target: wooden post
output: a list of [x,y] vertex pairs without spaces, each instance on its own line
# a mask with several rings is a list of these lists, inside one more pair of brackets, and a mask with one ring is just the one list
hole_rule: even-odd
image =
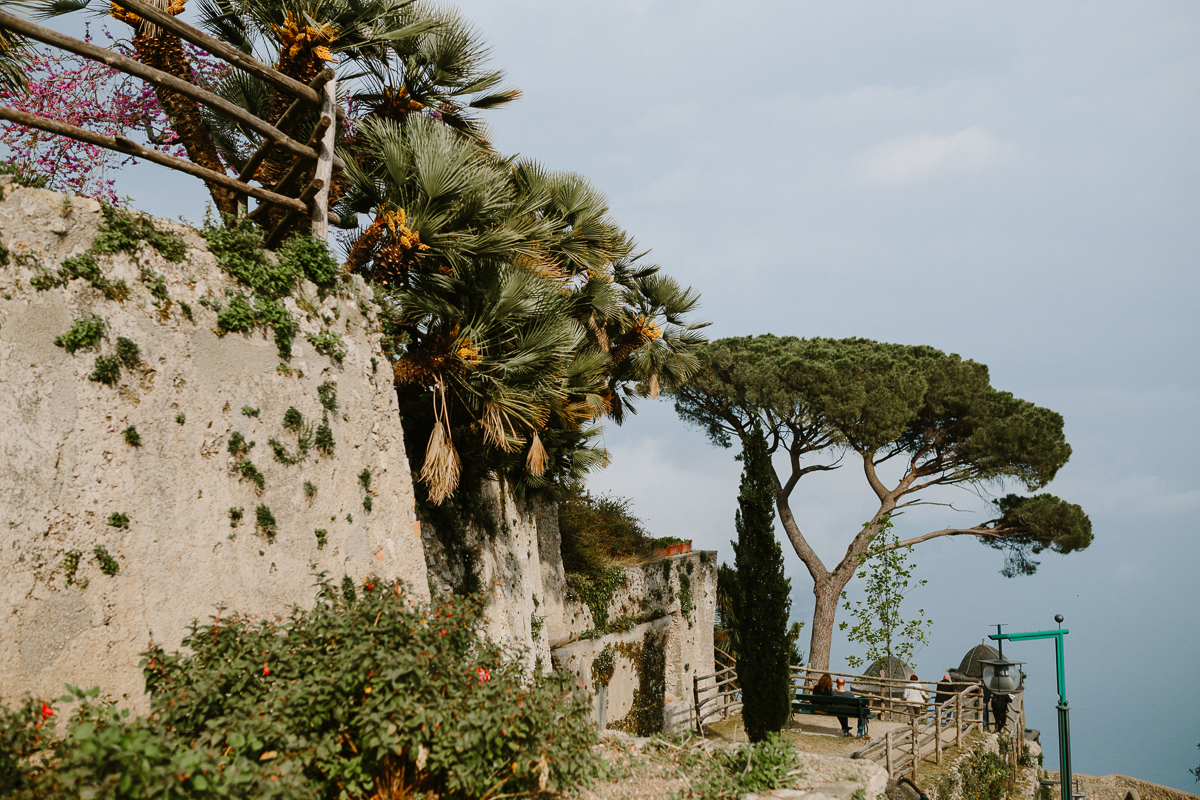
[[962,694],[960,692],[955,694],[955,721],[956,725],[955,742],[955,747],[961,749],[962,732]]
[[942,730],[942,716],[945,711],[945,703],[939,706],[935,706],[935,718],[934,722],[935,728],[935,763],[940,765],[942,761],[942,742],[941,738]]
[[[328,208],[329,188],[332,182],[334,152],[337,124],[329,124],[316,148],[318,155],[314,179],[323,181],[323,185],[312,202],[311,213],[311,231],[313,238],[322,243],[326,242],[328,230]],[[321,116],[327,117],[332,121],[336,120],[336,78],[331,78],[325,82],[321,92],[322,101]]]
[[889,776],[892,777],[892,739],[893,731],[888,731],[885,735],[885,767]]
[[920,746],[917,717],[914,716],[910,722],[911,749],[912,753],[911,778],[914,783],[918,783],[919,775]]
[[696,717],[696,722],[697,732],[699,736],[703,737],[703,728],[700,713],[700,701],[699,696],[698,681],[697,677],[693,674],[693,687],[694,709]]

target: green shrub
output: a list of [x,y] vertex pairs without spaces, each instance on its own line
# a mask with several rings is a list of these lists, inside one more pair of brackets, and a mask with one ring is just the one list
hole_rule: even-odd
[[[63,560],[63,569],[66,586],[73,585],[82,554],[80,550],[76,549],[72,549],[65,554]],[[3,779],[0,777],[0,788],[3,788],[4,784]],[[1,761],[3,756],[0,756]]]
[[369,495],[365,495],[363,501],[363,508],[367,513],[371,513],[373,506],[373,498]]
[[188,321],[194,321],[193,312],[190,304],[182,301],[178,304],[183,315]]
[[87,316],[75,319],[69,330],[55,338],[54,344],[63,348],[73,355],[77,350],[94,348],[99,344],[106,328],[106,323],[99,315],[92,314]]
[[977,750],[962,761],[956,771],[946,773],[938,784],[938,796],[949,796],[953,791],[955,784],[961,785],[961,800],[1004,800],[1008,795],[1008,785],[1011,771],[1004,758],[994,752],[986,750]]
[[316,430],[314,438],[314,446],[325,456],[332,456],[335,444],[331,429],[327,420],[323,420],[321,424]]
[[98,356],[96,360],[93,372],[89,376],[89,380],[102,383],[111,386],[117,383],[120,377],[120,360],[115,356]]
[[317,389],[318,394],[321,405],[328,411],[335,412],[338,410],[338,405],[335,385],[328,381],[324,381]]
[[251,330],[257,325],[257,316],[254,309],[244,296],[237,294],[230,301],[229,305],[219,309],[217,313],[217,329],[220,336],[229,333],[243,333]]
[[265,478],[253,463],[247,460],[243,460],[238,464],[237,469],[241,477],[252,482],[260,494],[265,488]]
[[263,247],[263,231],[248,220],[243,219],[223,226],[206,226],[202,233],[220,268],[260,296],[277,298],[289,295],[294,287],[299,276],[292,262],[272,264]]
[[123,432],[124,439],[127,444],[133,447],[141,447],[141,440],[140,435],[134,426],[130,424]]
[[788,776],[789,772],[797,769],[798,762],[795,749],[789,741],[777,733],[771,733],[763,740],[753,744],[744,744],[734,749],[719,751],[707,762],[707,769],[701,761],[696,762],[703,770],[698,780],[692,780],[691,795],[706,800],[732,800],[749,793],[761,793],[790,786],[798,776]]
[[[590,787],[603,768],[591,749],[599,737],[589,721],[590,704],[565,675],[531,676],[479,633],[486,600],[454,598],[428,607],[411,603],[403,584],[382,585],[369,579],[350,603],[325,582],[313,610],[295,609],[285,621],[255,620],[235,614],[205,626],[195,623],[176,654],[153,647],[142,662],[153,714],[131,720],[76,689],[70,701],[79,704],[64,737],[50,737],[54,720],[68,715],[61,706],[41,730],[40,700],[29,699],[15,709],[0,706],[0,758],[9,763],[7,791],[15,800],[64,800],[81,796],[113,798],[339,798],[438,796],[446,798],[521,797],[568,794]],[[28,757],[45,749],[45,758]]]
[[308,334],[306,338],[318,353],[328,356],[335,363],[340,365],[346,354],[346,347],[343,338],[339,334],[324,330],[318,334]]
[[140,347],[130,339],[123,337],[118,337],[116,344],[116,356],[123,367],[130,368],[135,367],[141,364]]
[[327,538],[327,530],[323,529],[315,529],[314,532],[317,543],[317,549],[322,550],[326,544]]
[[234,430],[230,435],[227,445],[228,452],[234,457],[239,459],[248,454],[249,450],[255,446],[255,442],[251,441],[247,442],[244,436],[241,432]]
[[159,273],[147,268],[142,268],[140,272],[139,279],[148,289],[155,300],[154,304],[158,306],[169,299],[165,278]]
[[364,491],[370,491],[371,481],[371,473],[369,469],[365,468],[358,474],[358,480]]
[[110,254],[120,252],[136,253],[140,242],[145,241],[155,248],[169,261],[180,262],[186,253],[187,247],[181,236],[157,230],[151,217],[139,212],[131,212],[109,205],[102,205],[103,221],[91,249],[98,254]]
[[110,526],[120,528],[128,528],[130,523],[130,519],[127,514],[120,512],[113,512],[108,519],[106,523]]
[[109,554],[106,548],[103,544],[96,544],[94,548],[94,554],[100,565],[101,571],[106,575],[111,576],[115,575],[119,572],[120,566],[116,559]]
[[559,502],[559,523],[562,539],[562,554],[565,571],[579,573],[599,578],[615,560],[627,562],[651,558],[661,543],[649,536],[642,523],[633,512],[631,500],[607,495],[595,498],[583,493],[581,486],[575,486],[566,490]]
[[317,487],[310,481],[304,481],[303,488],[304,494],[307,499],[311,501],[315,496],[317,492]]
[[299,432],[303,424],[303,415],[294,406],[288,408],[283,417],[283,427],[287,430],[295,432]]
[[36,188],[43,189],[47,186],[48,180],[47,176],[37,174],[32,170],[21,164],[9,162],[0,162],[0,175],[11,175],[17,185],[28,188]]
[[241,507],[231,507],[228,512],[231,528],[237,528],[244,515],[244,509]]
[[244,405],[241,410],[241,412],[244,416],[257,418],[260,414],[260,409],[246,405]]
[[272,513],[268,507],[260,504],[256,509],[256,518],[255,529],[258,534],[265,537],[269,542],[273,542],[277,533],[277,523]]
[[176,415],[175,420],[177,424],[181,425],[185,424],[186,420],[186,415],[182,412]]
[[340,270],[325,244],[314,239],[306,233],[298,232],[291,235],[280,247],[276,253],[281,268],[284,272],[306,278],[324,291],[335,284]]

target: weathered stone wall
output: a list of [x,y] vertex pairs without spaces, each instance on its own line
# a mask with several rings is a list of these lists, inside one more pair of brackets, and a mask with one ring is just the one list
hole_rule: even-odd
[[[179,232],[191,247],[183,263],[170,263],[147,245],[136,256],[101,256],[98,261],[110,280],[125,279],[132,295],[122,302],[107,300],[84,280],[38,292],[29,283],[36,273],[90,247],[101,219],[97,203],[15,186],[0,178],[0,242],[8,251],[8,266],[0,266],[0,609],[0,702],[10,702],[26,691],[54,697],[66,683],[101,685],[105,696],[145,710],[138,656],[151,639],[173,649],[193,619],[207,619],[218,607],[269,617],[314,600],[314,573],[406,579],[426,598],[428,584],[396,402],[386,367],[376,370],[378,335],[366,288],[357,278],[322,300],[311,284],[285,303],[301,325],[288,369],[282,370],[274,342],[260,334],[216,336],[215,314],[198,301],[206,295],[220,297],[232,284],[194,231],[161,221],[158,226]],[[98,352],[68,353],[53,341],[86,313],[100,315],[108,325],[99,353],[111,354],[118,336],[140,346],[142,366],[124,369],[116,387],[89,380]],[[295,450],[296,437],[281,426],[290,406],[316,424],[324,414],[316,388],[325,381],[336,386],[338,410],[327,415],[336,445],[330,457],[314,452],[293,466],[276,462],[267,441],[273,436]],[[236,473],[226,444],[235,430],[256,443],[247,456],[266,478],[262,493]],[[347,353],[341,364],[316,353],[303,336],[330,327],[344,337]],[[164,275],[170,303],[157,303],[139,277],[142,266]],[[268,508],[278,527],[272,542],[256,531],[256,508]],[[104,575],[92,550],[102,544],[121,566],[116,575]],[[67,586],[63,558],[74,549],[81,553],[75,580]],[[369,469],[373,508],[367,513],[359,474]],[[129,515],[127,529],[106,524],[114,511]],[[142,445],[130,446],[121,433],[134,425]],[[230,508],[243,508],[242,522],[231,528]],[[181,302],[189,304],[193,319],[183,316]],[[305,481],[317,490],[307,497]]]
[[[694,723],[693,676],[713,673],[713,630],[716,602],[716,553],[704,551],[656,559],[643,564],[622,568],[621,580],[606,608],[610,632],[597,636],[592,611],[568,587],[564,594],[561,619],[549,626],[554,663],[575,673],[580,682],[597,696],[597,718],[611,727],[626,718],[635,690],[647,691],[642,685],[646,670],[637,661],[646,658],[653,638],[653,647],[662,649],[661,690],[663,707],[663,729],[672,730]],[[608,647],[616,658],[616,668],[602,695],[593,665]],[[641,653],[628,647],[631,640],[646,641]],[[645,638],[648,631],[655,632],[649,640]]]

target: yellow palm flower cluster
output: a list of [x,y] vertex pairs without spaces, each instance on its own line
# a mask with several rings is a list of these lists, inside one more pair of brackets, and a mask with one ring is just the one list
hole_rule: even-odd
[[635,330],[650,341],[658,339],[661,335],[661,329],[652,319],[640,314],[635,321]]
[[278,37],[287,58],[295,59],[308,49],[313,56],[324,61],[332,61],[333,57],[327,46],[336,38],[338,30],[330,24],[322,24],[316,27],[308,25],[300,25],[291,12],[288,12],[282,25],[272,27]]
[[[144,24],[141,17],[123,7],[117,2],[110,2],[110,16],[135,28]],[[177,16],[185,10],[186,0],[149,0],[150,4],[173,16]],[[157,28],[147,23],[147,35],[151,38],[157,35]]]
[[482,362],[482,357],[478,349],[473,347],[469,339],[465,339],[457,351],[458,357],[469,364],[476,365]]

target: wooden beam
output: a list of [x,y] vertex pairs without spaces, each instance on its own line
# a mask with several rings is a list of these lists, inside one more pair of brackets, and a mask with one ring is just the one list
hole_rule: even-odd
[[332,123],[337,109],[336,94],[336,80],[331,78],[325,82],[322,88],[321,126],[323,129],[319,135],[314,130],[314,137],[320,138],[317,145],[318,157],[313,179],[320,182],[321,187],[312,199],[311,216],[311,233],[313,238],[322,243],[326,243],[328,232],[328,218],[329,190],[332,182],[336,127]]
[[303,211],[308,209],[300,201],[268,190],[252,186],[189,161],[143,146],[124,136],[110,137],[57,121],[0,105],[0,118],[33,128],[64,136],[110,150],[135,156],[200,178],[223,187],[252,196],[261,201]]
[[[242,169],[237,179],[246,182],[252,180],[258,168],[274,144],[272,140],[266,139],[260,145]],[[312,105],[298,98],[296,98],[280,118],[272,123],[281,130],[295,118],[301,110]],[[313,87],[320,86],[333,77],[333,70],[327,68],[309,84]]]
[[270,124],[215,94],[168,73],[149,67],[121,54],[57,32],[4,12],[0,12],[0,27],[101,63],[183,95],[255,130],[296,155],[316,159],[318,155],[316,151],[301,144]]
[[322,181],[314,178],[306,187],[299,198],[300,210],[290,206],[284,216],[276,227],[269,235],[262,246],[267,249],[274,249],[282,240],[288,228],[297,216],[308,212],[313,199],[324,187]]

